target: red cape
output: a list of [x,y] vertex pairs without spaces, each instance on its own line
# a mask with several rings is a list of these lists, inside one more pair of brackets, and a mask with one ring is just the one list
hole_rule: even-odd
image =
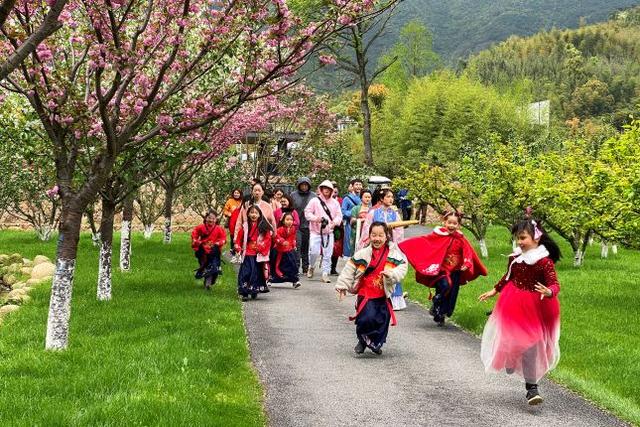
[[487,270],[475,252],[470,244],[461,232],[443,235],[438,233],[442,233],[443,227],[427,235],[407,239],[399,243],[399,247],[406,256],[409,262],[416,271],[416,281],[429,287],[434,287],[437,278],[442,277],[441,266],[444,260],[448,247],[453,239],[460,239],[463,247],[463,252],[464,264],[469,268],[461,273],[460,280],[460,285],[463,285],[475,279],[480,275],[487,276]]

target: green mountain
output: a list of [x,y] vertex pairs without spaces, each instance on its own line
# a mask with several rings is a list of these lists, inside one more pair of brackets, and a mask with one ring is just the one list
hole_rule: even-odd
[[454,64],[460,59],[465,59],[471,54],[484,49],[513,35],[525,36],[534,34],[542,30],[576,28],[582,24],[589,24],[604,21],[615,11],[640,4],[637,0],[449,0],[405,0],[400,3],[387,35],[378,47],[379,52],[395,43],[399,29],[407,22],[413,19],[418,19],[427,25],[434,35],[434,49],[448,64]]
[[[423,22],[433,34],[434,48],[446,65],[457,67],[460,61],[465,61],[472,54],[485,49],[514,35],[525,36],[532,35],[542,30],[576,28],[582,25],[604,21],[616,11],[640,4],[640,0],[566,0],[562,2],[553,0],[402,0],[396,9],[396,14],[391,20],[384,35],[372,46],[369,64],[374,68],[380,55],[396,43],[400,29],[409,21],[416,20]],[[309,80],[311,85],[322,91],[340,91],[352,83],[352,79],[332,68],[314,74]]]
[[525,38],[514,36],[505,41],[479,53],[470,58],[465,72],[486,84],[510,90],[516,85],[526,87],[534,100],[550,99],[552,115],[561,120],[599,117],[604,121],[619,127],[628,121],[629,113],[637,116],[640,93],[640,7],[618,13],[607,22],[584,26],[577,29],[544,31]]

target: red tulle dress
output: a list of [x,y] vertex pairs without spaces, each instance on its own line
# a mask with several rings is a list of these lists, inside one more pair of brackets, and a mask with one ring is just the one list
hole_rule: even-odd
[[[521,376],[529,383],[538,383],[543,376],[557,365],[560,357],[559,343],[560,329],[560,308],[557,296],[560,288],[552,260],[546,256],[526,256],[531,254],[525,253],[525,257],[512,255],[509,259],[509,269],[495,287],[501,293],[483,332],[481,348],[481,357],[487,372],[496,372],[504,370],[508,373],[516,373]],[[534,289],[537,282],[551,289],[553,296],[541,298],[541,294]],[[532,251],[548,254],[542,245]]]

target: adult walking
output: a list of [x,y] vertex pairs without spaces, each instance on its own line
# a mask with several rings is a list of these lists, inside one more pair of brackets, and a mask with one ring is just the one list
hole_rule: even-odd
[[307,277],[312,279],[315,266],[319,256],[322,255],[322,261],[321,265],[322,275],[322,281],[326,283],[330,283],[329,277],[331,266],[331,257],[333,252],[334,236],[333,234],[334,228],[340,226],[342,222],[342,215],[339,203],[332,196],[334,187],[331,181],[326,180],[319,185],[318,189],[319,195],[310,201],[304,211],[305,217],[309,224],[309,259],[310,265],[307,271]]
[[293,206],[298,215],[300,223],[296,235],[297,258],[298,268],[302,267],[302,273],[307,274],[309,266],[309,237],[310,239],[309,223],[304,214],[304,210],[311,199],[315,197],[311,190],[311,180],[307,177],[302,177],[298,179],[296,186],[298,188],[290,194]]
[[341,207],[344,223],[344,233],[343,256],[350,257],[353,255],[354,249],[351,243],[352,212],[353,208],[361,204],[361,199],[360,194],[363,188],[363,182],[359,179],[353,179],[349,184],[350,192],[346,194],[342,201]]

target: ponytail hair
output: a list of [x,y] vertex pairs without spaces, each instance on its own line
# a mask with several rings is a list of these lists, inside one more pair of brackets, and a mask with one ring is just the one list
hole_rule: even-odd
[[511,229],[512,235],[515,236],[523,232],[528,234],[541,245],[544,245],[549,253],[549,258],[556,264],[562,256],[560,249],[556,242],[551,238],[542,226],[539,220],[527,219],[518,222],[513,225]]

